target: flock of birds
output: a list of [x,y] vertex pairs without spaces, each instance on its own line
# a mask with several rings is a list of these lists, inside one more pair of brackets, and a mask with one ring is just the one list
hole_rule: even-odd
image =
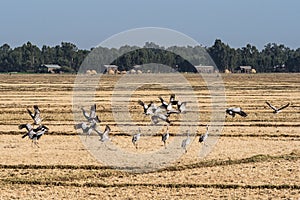
[[[171,123],[169,117],[173,114],[181,114],[186,112],[186,108],[187,102],[182,102],[175,99],[175,94],[171,94],[169,101],[165,101],[162,97],[158,97],[160,101],[160,106],[155,105],[153,101],[147,104],[140,100],[138,100],[138,104],[143,107],[143,112],[144,116],[150,116],[151,122],[155,125],[161,122],[165,122],[167,126],[166,132],[162,134],[161,140],[165,148],[167,148],[167,141],[170,136],[169,131],[169,127]],[[104,131],[102,132],[97,128],[97,124],[101,122],[101,121],[97,114],[96,109],[96,104],[92,104],[89,114],[84,108],[81,108],[83,116],[85,117],[86,121],[74,125],[74,129],[81,129],[83,134],[85,134],[87,138],[94,131],[99,135],[101,143],[102,142],[110,141],[109,134],[111,130],[110,125],[106,125]],[[28,108],[27,111],[34,122],[32,124],[28,123],[19,125],[19,129],[26,129],[26,133],[21,137],[23,138],[27,137],[32,140],[32,144],[33,144],[39,147],[38,140],[49,130],[47,126],[42,125],[42,120],[38,106],[34,104],[34,112],[31,112]],[[237,114],[243,117],[247,117],[247,113],[242,110],[241,107],[231,107],[226,109],[226,113],[234,118]],[[138,132],[132,136],[132,142],[135,148],[138,149],[138,142],[141,137],[141,130],[142,129],[138,128]],[[190,134],[189,130],[187,130],[187,136],[182,142],[181,146],[187,153],[187,148],[191,141]],[[265,103],[272,109],[274,114],[277,114],[290,105],[289,103],[279,108],[277,108],[268,102]],[[199,137],[199,143],[206,145],[205,142],[209,135],[209,124],[206,127],[206,132]]]
[[85,110],[82,107],[81,109],[83,114],[87,121],[86,122],[82,122],[74,126],[75,129],[82,129],[83,133],[87,135],[85,136],[89,136],[94,130],[100,137],[100,141],[104,142],[110,139],[108,135],[111,130],[111,129],[107,124],[104,131],[102,132],[97,129],[97,123],[100,123],[101,121],[97,115],[96,114],[96,104],[95,104],[91,106],[90,113],[89,113]]
[[157,124],[161,121],[164,121],[170,124],[169,116],[172,114],[177,114],[184,113],[186,110],[186,106],[187,102],[182,102],[175,99],[175,94],[171,94],[169,102],[165,101],[162,97],[159,97],[161,104],[160,106],[156,106],[152,100],[148,105],[143,102],[144,101],[138,100],[138,104],[142,106],[144,111],[143,114],[151,116],[151,120],[153,124]]

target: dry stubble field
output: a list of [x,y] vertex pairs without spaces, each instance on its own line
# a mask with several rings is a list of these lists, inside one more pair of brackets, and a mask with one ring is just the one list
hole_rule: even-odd
[[[300,74],[222,74],[226,93],[226,100],[227,106],[241,106],[248,113],[248,117],[244,118],[238,116],[234,118],[226,117],[224,126],[217,143],[213,148],[209,155],[203,158],[199,157],[199,152],[203,147],[197,142],[199,135],[205,132],[205,126],[209,121],[209,112],[210,98],[204,82],[193,75],[185,75],[197,92],[199,108],[202,113],[200,117],[200,124],[196,138],[190,146],[188,152],[168,167],[154,172],[138,174],[115,170],[98,162],[85,148],[73,127],[74,123],[72,105],[73,85],[76,75],[0,75],[0,113],[0,199],[158,199],[202,199],[206,198],[245,199],[262,199],[273,198],[300,199]],[[140,149],[135,150],[132,144],[130,135],[123,134],[114,128],[115,124],[112,114],[110,100],[114,86],[120,76],[103,76],[96,93],[97,113],[103,121],[100,126],[102,130],[105,124],[109,124],[112,128],[112,142],[125,150],[140,153],[157,148],[163,148],[159,134],[153,135],[147,139],[140,141]],[[41,138],[39,142],[40,148],[33,147],[28,139],[21,138],[24,131],[18,130],[18,124],[32,122],[25,108],[32,108],[33,104],[38,104],[44,118],[44,124],[51,128],[49,132]],[[145,125],[150,121],[137,119],[140,115],[141,107],[135,102],[139,99],[148,101],[162,94],[166,99],[171,92],[159,86],[149,86],[135,91],[129,106],[133,118],[141,126]],[[265,103],[266,99],[276,106],[291,102],[291,106],[278,115],[274,115]],[[176,130],[178,119],[171,119],[175,122],[170,128],[171,135],[170,140],[176,136]]]

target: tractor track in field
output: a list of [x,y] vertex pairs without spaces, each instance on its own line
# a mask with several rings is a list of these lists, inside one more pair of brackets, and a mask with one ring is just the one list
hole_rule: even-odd
[[[183,165],[172,166],[157,170],[154,172],[173,171],[181,171],[191,169],[199,168],[203,168],[219,166],[224,166],[244,164],[251,163],[268,162],[280,160],[295,161],[300,159],[300,153],[291,152],[293,153],[278,155],[265,155],[261,154],[252,156],[247,158],[238,159],[218,160],[214,160],[202,161],[195,163]],[[84,170],[123,170],[128,168],[118,168],[111,166],[86,165],[40,165],[24,164],[10,165],[0,164],[0,169],[29,169],[33,170],[42,169],[50,169],[48,170],[57,169],[66,169],[75,170],[79,169]],[[125,172],[119,172],[123,174]],[[150,173],[155,173],[153,172],[147,172]]]
[[276,185],[270,184],[256,185],[252,185],[244,184],[246,185],[238,184],[181,184],[171,183],[167,184],[161,183],[156,184],[150,183],[124,183],[114,184],[96,183],[98,182],[88,183],[90,182],[84,183],[65,182],[59,181],[42,181],[32,180],[34,181],[28,180],[18,180],[0,179],[3,184],[11,184],[34,185],[57,186],[85,187],[96,187],[107,188],[114,187],[112,188],[135,187],[146,187],[169,188],[204,188],[227,189],[274,189],[279,190],[283,189],[300,190],[300,185],[292,185],[286,184]]

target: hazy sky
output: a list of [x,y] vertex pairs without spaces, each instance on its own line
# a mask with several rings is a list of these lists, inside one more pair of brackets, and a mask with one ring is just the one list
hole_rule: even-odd
[[97,0],[87,0],[83,1],[69,0],[0,0],[0,31],[0,45],[7,43],[13,47],[20,46],[28,41],[39,46],[46,45],[52,46],[57,45],[63,41],[75,43],[80,49],[90,49],[109,37],[120,32],[135,28],[148,27],[160,27],[172,29],[186,34],[205,46],[211,46],[217,38],[235,48],[244,46],[249,43],[261,49],[268,43],[281,43],[293,49],[300,47],[300,0],[253,0],[249,1],[233,0],[209,0],[205,1],[199,0],[182,1],[170,0],[153,0],[149,1],[137,0],[109,0],[105,1]]

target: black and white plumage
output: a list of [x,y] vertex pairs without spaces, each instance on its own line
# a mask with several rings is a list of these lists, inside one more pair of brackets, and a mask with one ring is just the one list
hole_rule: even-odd
[[181,114],[182,113],[185,112],[186,108],[186,106],[187,102],[179,102],[178,100],[177,107],[177,108]]
[[28,132],[21,137],[24,138],[27,136],[30,138],[31,136],[32,138],[32,136],[35,132],[33,129],[32,125],[30,124],[22,124],[17,127],[20,129],[20,130],[26,128],[27,131]]
[[30,139],[32,139],[33,143],[37,146],[39,147],[38,145],[38,141],[41,137],[43,135],[49,130],[47,127],[42,125],[40,128],[40,130],[36,131]]
[[[175,114],[179,114],[185,112],[186,108],[186,106],[187,102],[182,102],[178,100],[175,99],[175,94],[171,94],[170,99],[170,100],[171,101],[167,102],[161,97],[159,97],[160,100],[162,104],[161,107],[165,109],[163,110],[166,110],[168,115]],[[176,108],[175,108],[172,106],[176,106]]]
[[182,102],[178,101],[177,105],[177,109],[173,109],[173,108],[167,111],[167,114],[171,115],[172,114],[180,114],[185,112],[186,108],[186,106],[187,102]]
[[153,102],[152,100],[148,105],[143,102],[144,101],[138,100],[138,104],[142,106],[144,110],[144,113],[143,114],[147,115],[151,115],[157,112],[158,112],[158,106],[157,108]]
[[152,123],[156,125],[157,124],[158,124],[160,120],[167,122],[169,124],[172,122],[169,120],[169,116],[170,115],[161,113],[157,113],[153,115],[152,114],[151,119]]
[[168,103],[171,103],[173,105],[177,105],[178,103],[177,99],[176,101],[175,98],[175,94],[171,94],[170,97],[170,102]]
[[227,108],[226,111],[226,113],[232,116],[233,117],[235,117],[236,113],[237,114],[243,117],[247,117],[247,114],[239,107],[230,107],[232,108]]
[[165,132],[162,136],[162,142],[164,143],[165,149],[166,147],[166,141],[168,140],[169,136],[169,126],[167,126],[166,133]]
[[159,107],[165,108],[163,109],[167,110],[167,108],[169,104],[169,103],[165,101],[162,97],[157,97],[159,98],[161,102],[161,106]]
[[199,138],[199,143],[202,143],[202,141],[205,145],[205,142],[208,137],[209,130],[208,132],[209,128],[209,126],[208,125],[206,126],[206,130],[205,134],[201,135]]
[[157,97],[160,99],[161,103],[160,109],[161,108],[168,111],[172,110],[172,103],[171,102],[167,102],[161,97]]
[[24,138],[28,136],[30,140],[31,139],[33,143],[34,144],[38,147],[38,142],[37,142],[41,137],[43,134],[49,130],[47,126],[41,125],[34,129],[32,127],[30,124],[21,124],[20,126],[19,124],[19,129],[27,128],[26,129],[27,131],[28,132],[21,137]]
[[77,123],[79,124],[74,125],[74,127],[77,131],[77,129],[82,129],[83,133],[87,135],[85,136],[89,136],[96,127],[96,123],[91,123],[88,127],[87,123],[83,122],[81,123]]
[[181,147],[184,149],[185,149],[185,153],[187,153],[187,148],[191,141],[190,137],[190,133],[188,129],[187,134],[187,138],[182,141]]
[[111,130],[111,129],[107,124],[103,133],[99,131],[96,129],[95,130],[100,137],[100,141],[103,142],[105,142],[109,140],[109,134]]
[[95,104],[91,106],[90,113],[89,113],[85,110],[83,109],[85,108],[81,108],[82,111],[84,116],[87,120],[88,122],[93,123],[100,123],[101,121],[97,115],[96,114],[96,104]]
[[277,108],[268,102],[266,100],[266,104],[272,109],[273,109],[273,113],[275,114],[279,114],[277,113],[282,112],[280,111],[286,108],[291,104],[289,103],[279,108]]
[[34,123],[32,124],[37,125],[41,124],[42,120],[42,118],[40,116],[40,111],[37,105],[35,105],[33,106],[34,110],[34,113],[32,112],[28,109],[27,110],[32,119],[33,119]]
[[138,132],[139,133],[134,134],[132,138],[132,142],[136,149],[138,149],[138,142],[141,136],[141,130],[139,127]]

